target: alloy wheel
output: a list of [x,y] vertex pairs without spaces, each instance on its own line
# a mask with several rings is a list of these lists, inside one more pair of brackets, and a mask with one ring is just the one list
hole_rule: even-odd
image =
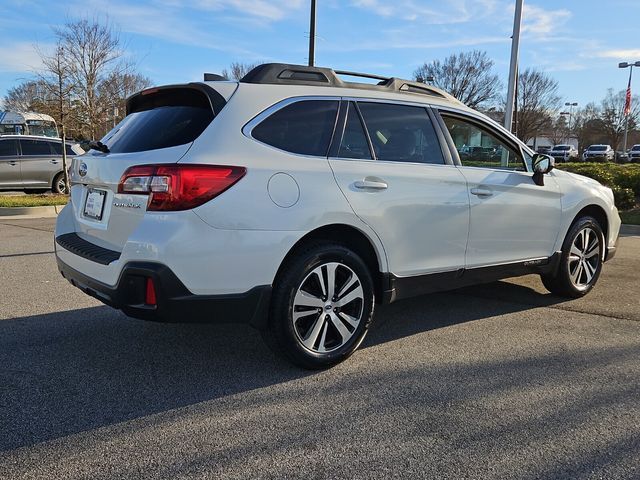
[[597,232],[590,227],[586,227],[578,232],[573,241],[568,258],[568,269],[570,278],[572,283],[577,289],[582,290],[588,288],[598,269],[601,261],[601,245]]
[[327,353],[338,349],[347,343],[354,335],[362,319],[364,308],[364,291],[360,280],[357,275],[350,267],[338,262],[329,262],[316,267],[304,278],[297,290],[293,301],[292,316],[293,327],[297,338],[301,345],[305,348],[315,353]]

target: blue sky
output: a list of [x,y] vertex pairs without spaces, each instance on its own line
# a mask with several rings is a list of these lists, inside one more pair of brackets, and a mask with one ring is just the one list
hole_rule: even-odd
[[[136,60],[139,71],[152,79],[154,85],[201,80],[203,72],[219,72],[232,61],[252,62],[275,61],[307,63],[309,0],[190,0],[73,0],[57,2],[30,0],[2,0],[0,11],[0,97],[40,65],[35,46],[45,51],[55,42],[52,29],[70,19],[86,16],[108,20],[119,29],[126,55]],[[472,49],[486,50],[496,64],[496,71],[506,84],[515,0],[318,0],[318,34],[316,64],[336,68],[407,77],[423,62]],[[640,0],[525,0],[520,69],[532,66],[545,70],[558,80],[564,100],[577,101],[582,105],[602,98],[610,86],[619,91],[626,88],[627,72],[617,68],[617,62],[640,60]],[[640,91],[640,69],[636,77],[634,92]]]

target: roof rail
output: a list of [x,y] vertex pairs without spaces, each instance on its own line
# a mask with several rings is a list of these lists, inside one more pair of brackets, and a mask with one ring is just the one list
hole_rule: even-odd
[[[427,95],[459,102],[456,98],[444,91],[430,85],[419,82],[392,77],[387,77],[371,74],[337,70],[333,70],[329,68],[277,63],[269,63],[256,66],[239,81],[243,83],[293,85],[310,85],[362,89],[366,90],[391,91],[401,93],[410,93]],[[338,75],[342,75],[379,80],[378,84],[373,84],[343,81]]]

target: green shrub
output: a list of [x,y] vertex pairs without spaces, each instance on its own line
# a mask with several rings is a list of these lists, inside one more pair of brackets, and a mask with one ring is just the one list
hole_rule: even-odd
[[636,203],[635,199],[635,195],[633,190],[629,188],[623,188],[616,186],[612,188],[616,205],[619,210],[628,210],[634,208]]
[[601,183],[612,188],[625,189],[631,189],[636,196],[640,196],[640,164],[630,164],[600,163],[568,163],[564,164],[557,164],[556,167],[560,169],[592,178]]

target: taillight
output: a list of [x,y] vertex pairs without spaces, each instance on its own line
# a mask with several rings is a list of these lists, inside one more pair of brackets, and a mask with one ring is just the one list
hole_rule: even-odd
[[125,171],[120,180],[118,187],[118,193],[133,194],[149,194],[147,211],[175,211],[191,209],[203,204],[224,192],[244,176],[246,172],[246,167],[210,165],[177,164],[173,165],[143,165],[131,167]]

